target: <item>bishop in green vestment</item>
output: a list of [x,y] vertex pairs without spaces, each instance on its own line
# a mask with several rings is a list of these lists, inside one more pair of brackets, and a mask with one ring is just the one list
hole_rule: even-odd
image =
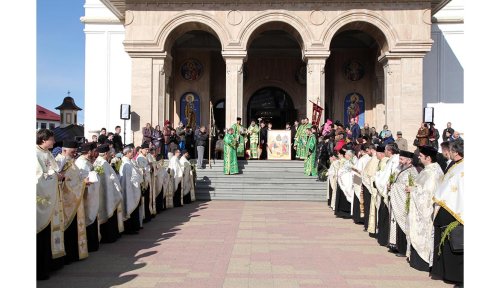
[[304,118],[304,126],[300,135],[299,142],[301,145],[300,147],[301,149],[299,153],[299,158],[304,160],[308,157],[308,153],[307,144],[308,140],[307,129],[311,129],[312,125],[309,122],[308,118]]
[[258,126],[256,125],[255,120],[252,120],[250,125],[247,130],[248,135],[249,133],[250,147],[250,159],[259,159],[258,151],[259,139],[259,134],[260,130]]
[[242,134],[243,130],[243,128],[241,124],[241,117],[237,117],[237,123],[234,124],[230,127],[234,130],[234,134],[233,136],[238,143],[237,150],[236,148],[236,153],[237,157],[244,158],[245,156],[245,138]]
[[294,140],[294,148],[296,151],[296,159],[303,159],[302,156],[303,148],[302,148],[304,144],[302,143],[301,138],[302,133],[304,133],[304,119],[301,119],[301,123],[297,129],[296,134]]
[[224,138],[224,169],[223,167],[224,174],[228,175],[233,174],[237,174],[239,173],[236,152],[237,145],[238,145],[234,136],[233,137],[234,130],[233,128],[229,128]]
[[308,137],[307,143],[305,147],[306,157],[304,164],[304,167],[305,175],[310,176],[317,176],[317,171],[316,150],[316,138],[314,134],[312,132],[311,128],[306,128],[307,137]]

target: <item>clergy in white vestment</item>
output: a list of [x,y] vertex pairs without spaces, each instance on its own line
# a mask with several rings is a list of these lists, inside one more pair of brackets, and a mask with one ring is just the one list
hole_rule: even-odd
[[338,151],[343,159],[339,160],[341,161],[337,175],[337,187],[335,199],[335,206],[334,213],[337,217],[346,218],[351,218],[351,212],[353,196],[354,192],[352,188],[352,179],[353,175],[352,170],[355,164],[354,153],[350,146],[344,145],[344,147]]
[[155,213],[158,214],[162,212],[162,211],[166,209],[164,197],[165,192],[163,188],[167,172],[166,168],[164,166],[164,161],[162,158],[162,156],[157,153],[157,149],[150,149],[150,153],[148,154],[148,158],[152,164],[152,179],[153,185],[152,185],[154,193]]
[[156,166],[157,159],[156,158],[156,152],[157,150],[155,146],[151,144],[152,145],[149,149],[149,153],[147,153],[146,157],[148,161],[149,165],[150,173],[150,196],[151,198],[150,203],[151,201],[150,206],[152,218],[156,216],[157,212],[156,205],[156,197],[158,196],[156,190],[157,171]]
[[[164,201],[165,208],[173,208],[174,206],[173,201],[173,197],[175,190],[175,178],[174,176],[175,172],[169,168],[170,166],[170,160],[165,159],[163,165],[165,172],[165,176],[163,181],[162,186]],[[170,159],[172,158],[171,156]]]
[[37,133],[36,138],[36,155],[37,159],[36,166],[36,209],[37,213],[36,218],[37,227],[36,254],[37,280],[43,280],[48,279],[50,275],[52,259],[60,259],[65,255],[64,244],[63,216],[62,203],[58,187],[58,179],[63,176],[58,174],[58,166],[52,154],[49,149],[53,148],[55,141],[53,132],[47,129],[40,129]]
[[[377,201],[378,207],[378,218],[377,225],[378,229],[377,238],[379,245],[384,246],[389,246],[390,226],[391,220],[390,215],[388,193],[388,188],[399,171],[398,172],[399,160],[399,150],[396,143],[390,143],[385,146],[385,156],[389,158],[383,170],[377,172],[375,176],[375,184],[381,202]],[[388,247],[394,252],[394,247]]]
[[92,142],[81,144],[81,156],[79,156],[75,162],[75,164],[80,170],[80,175],[81,179],[87,179],[87,184],[85,188],[83,201],[85,213],[86,230],[88,249],[89,252],[93,252],[99,250],[99,230],[97,218],[99,207],[99,203],[100,183],[93,166],[92,150],[97,148],[96,144]]
[[408,151],[401,150],[399,156],[400,160],[400,164],[398,168],[399,172],[396,177],[393,184],[391,184],[389,201],[391,214],[392,218],[394,218],[395,222],[391,222],[390,230],[391,228],[389,243],[394,246],[398,253],[396,255],[400,257],[405,257],[407,249],[407,221],[408,214],[407,205],[409,195],[406,191],[406,187],[414,185],[414,182],[418,174],[418,172],[412,164],[413,158],[413,153]]
[[373,177],[372,176],[373,182],[371,191],[370,210],[369,215],[368,232],[371,237],[377,238],[378,230],[378,225],[379,215],[378,215],[381,199],[380,194],[376,187],[375,180],[376,178],[385,168],[389,159],[385,154],[385,146],[380,145],[376,147],[376,156],[378,160],[377,168]]
[[94,170],[99,171],[100,186],[98,219],[101,238],[101,243],[112,243],[116,241],[124,230],[123,219],[123,198],[119,174],[118,176],[110,163],[111,155],[108,147],[104,146],[98,146],[98,155],[94,163]]
[[183,202],[186,204],[195,201],[195,197],[194,182],[191,164],[188,159],[189,159],[189,152],[185,149],[180,152],[182,156],[179,161],[180,165],[183,170],[183,177],[181,187],[182,185]]
[[71,140],[63,141],[62,153],[57,155],[55,159],[59,166],[59,172],[64,174],[64,179],[60,185],[63,207],[64,224],[65,258],[65,263],[69,263],[83,259],[88,257],[88,252],[86,232],[84,203],[83,198],[86,184],[89,180],[81,179],[80,171],[74,162],[78,145],[77,141]]
[[181,183],[183,174],[183,170],[180,164],[180,154],[181,154],[179,149],[174,150],[174,154],[171,158],[169,162],[169,167],[172,177],[173,175],[174,186],[173,203],[174,207],[181,207],[183,204],[183,199]]
[[465,198],[464,191],[464,146],[462,141],[455,141],[450,144],[450,158],[452,161],[439,184],[433,199],[435,205],[433,225],[434,230],[432,267],[431,274],[441,279],[452,282],[458,285],[462,286],[464,281],[464,249],[463,245],[464,225],[464,202]]
[[328,202],[327,203],[330,208],[334,211],[335,209],[335,204],[337,189],[337,180],[338,172],[341,163],[340,158],[338,154],[335,154],[330,157],[330,166],[327,173],[327,198]]
[[410,258],[410,266],[421,271],[429,271],[432,262],[433,242],[433,225],[432,221],[433,209],[433,199],[443,174],[442,170],[436,161],[437,157],[437,151],[434,147],[426,146],[419,146],[419,160],[424,166],[424,168],[415,179],[415,186],[407,188],[410,194],[410,198],[408,218],[408,228],[407,239],[410,244],[410,248],[407,254]]
[[153,211],[152,190],[151,188],[152,186],[151,167],[147,156],[149,152],[149,144],[150,143],[146,142],[142,144],[136,159],[137,166],[140,170],[144,180],[142,184],[141,189],[144,200],[144,222],[148,222],[152,219]]
[[132,160],[134,153],[134,147],[126,146],[123,151],[122,163],[120,167],[120,183],[122,190],[123,205],[124,233],[129,234],[137,234],[141,226],[141,220],[139,211],[141,207],[141,185],[143,181],[143,177],[138,168],[133,164]]
[[370,155],[370,159],[361,173],[362,181],[363,206],[364,214],[363,220],[364,224],[364,231],[368,231],[369,217],[370,216],[371,196],[372,192],[375,188],[373,187],[374,177],[377,170],[378,165],[379,161],[376,154],[376,148],[374,144],[368,144],[368,155]]
[[358,160],[352,169],[353,173],[353,188],[354,194],[352,206],[352,218],[354,223],[359,224],[364,224],[364,201],[363,196],[362,177],[362,173],[368,163],[371,159],[370,154],[369,144],[362,144],[359,151]]

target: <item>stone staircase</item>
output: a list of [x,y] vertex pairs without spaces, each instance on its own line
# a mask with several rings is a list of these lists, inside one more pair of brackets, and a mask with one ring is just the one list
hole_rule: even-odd
[[197,169],[196,192],[196,198],[202,200],[275,200],[306,201],[326,201],[327,186],[326,182],[322,182],[316,181],[317,177],[304,175],[303,161],[269,160],[238,160],[240,174],[234,175],[223,175],[223,160],[212,160],[212,168],[210,168],[207,161],[205,161],[205,169]]

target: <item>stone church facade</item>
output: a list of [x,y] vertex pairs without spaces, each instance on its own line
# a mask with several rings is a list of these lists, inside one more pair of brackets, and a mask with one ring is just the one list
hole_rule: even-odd
[[[328,118],[344,122],[353,116],[362,124],[366,123],[380,130],[385,123],[393,131],[403,131],[403,135],[414,135],[423,119],[424,87],[424,57],[431,50],[433,43],[431,36],[433,15],[449,2],[445,0],[363,1],[258,1],[236,1],[210,0],[200,1],[86,0],[86,15],[82,18],[87,36],[86,82],[86,108],[100,106],[103,113],[110,114],[103,107],[119,109],[119,104],[130,103],[133,114],[128,129],[136,145],[142,140],[141,129],[147,123],[162,126],[166,118],[176,125],[181,121],[199,125],[209,125],[210,102],[214,105],[216,125],[221,129],[234,123],[237,116],[242,117],[245,126],[252,119],[262,118],[271,120],[276,128],[283,128],[285,123],[304,117],[312,118],[312,106],[314,102],[323,107],[322,123]],[[109,56],[111,37],[120,37],[123,51],[115,53],[117,59],[110,61],[107,57],[107,96],[105,104],[96,94],[100,94],[99,57],[90,53],[93,42],[108,41],[107,56]],[[91,133],[105,125],[119,125],[118,112],[104,120],[95,111],[85,115],[87,133]],[[96,37],[103,28],[108,26],[106,35],[101,39]]]

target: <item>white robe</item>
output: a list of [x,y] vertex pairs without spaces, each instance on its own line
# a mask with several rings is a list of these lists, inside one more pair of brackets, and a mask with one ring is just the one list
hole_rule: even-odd
[[399,172],[398,170],[399,162],[399,154],[394,154],[388,159],[386,164],[383,170],[377,172],[375,176],[375,185],[379,193],[384,199],[385,204],[388,205],[388,187],[389,181],[391,174],[395,174]]
[[[415,186],[410,188],[410,207],[408,217],[409,224],[407,228],[409,232],[407,235],[407,240],[414,248],[420,257],[425,261],[432,264],[433,248],[434,242],[432,213],[433,215],[433,203],[432,199],[435,194],[439,184],[440,179],[443,175],[442,169],[440,167],[437,163],[431,163],[425,167],[415,179]],[[408,248],[407,257],[410,254]]]
[[55,159],[59,165],[59,171],[64,172],[65,178],[64,182],[62,184],[62,199],[64,216],[65,230],[67,229],[72,222],[77,212],[83,215],[86,210],[82,209],[81,213],[79,208],[82,203],[82,201],[85,185],[82,178],[81,179],[80,170],[75,164],[73,159],[67,158],[61,154],[58,154]]
[[120,167],[120,182],[122,190],[122,196],[124,204],[124,220],[127,220],[140,203],[141,197],[141,185],[143,178],[140,172],[129,158],[123,157],[122,161],[122,165]]
[[[85,216],[86,226],[93,224],[97,217],[99,206],[100,182],[97,177],[90,177],[98,180],[86,186],[87,192],[84,198],[84,202]],[[75,161],[75,165],[80,169],[80,178],[83,179],[88,178],[91,174],[97,174],[93,170],[93,166],[91,162],[83,155]]]
[[189,161],[183,156],[182,156],[179,162],[182,169],[183,169],[182,190],[184,196],[191,194],[191,198],[193,198],[194,190],[193,176],[192,174],[191,165]]
[[[155,182],[154,188],[155,194],[155,198],[161,193],[162,189],[165,185],[165,179],[167,176],[167,171],[165,167],[163,165],[163,161],[165,160],[155,161],[155,167],[154,171],[155,171],[154,175],[155,179],[154,184]],[[164,193],[163,197],[165,197],[166,189],[163,189],[163,193]]]
[[59,169],[57,164],[53,156],[49,150],[43,150],[37,146],[36,155],[37,155],[36,176],[37,181],[36,185],[37,207],[37,233],[40,232],[50,224],[51,220],[60,200],[58,196],[58,179],[57,172]]
[[[333,210],[335,209],[335,204],[337,187],[338,173],[338,171],[341,165],[341,160],[335,160],[331,162],[328,172],[328,179],[327,183],[332,189],[331,203],[330,205]],[[327,194],[326,196],[328,200],[329,194],[329,189],[327,185],[327,189],[326,188]]]
[[181,167],[180,162],[178,157],[172,157],[169,162],[169,167],[173,173],[174,181],[174,193],[178,188],[179,184],[181,183],[183,174],[183,170]]
[[[364,154],[361,158],[359,158],[354,167],[359,172],[353,171],[354,178],[359,177],[359,181],[355,181],[354,180],[353,186],[354,192],[357,198],[361,201],[362,181],[362,174],[366,166],[371,159],[371,158],[368,154]],[[355,183],[357,182],[360,184],[359,185]]]
[[464,224],[464,202],[465,198],[464,193],[464,160],[451,166],[440,182],[434,197],[433,202],[437,203],[434,217],[437,215],[438,209],[444,208],[458,221],[462,224]]
[[394,218],[397,223],[405,234],[407,234],[407,221],[406,204],[407,194],[405,190],[409,183],[409,178],[410,174],[414,181],[418,175],[418,172],[415,167],[411,166],[408,168],[400,168],[401,172],[397,176],[396,181],[391,185],[390,198],[390,205],[392,214],[394,214]]
[[[104,172],[102,175],[99,175],[100,181],[100,193],[99,218],[99,224],[103,224],[107,222],[113,215],[115,211],[123,201],[122,190],[120,182],[120,177],[116,174],[114,170],[111,166],[104,158],[99,156],[94,163],[94,168],[99,166],[103,168]],[[121,215],[117,214],[118,219],[121,219]]]
[[345,160],[340,168],[338,172],[338,183],[343,192],[346,197],[347,201],[351,203],[351,214],[352,212],[352,205],[354,197],[353,180],[354,173],[351,169],[357,164],[357,159],[354,155],[350,160]]

